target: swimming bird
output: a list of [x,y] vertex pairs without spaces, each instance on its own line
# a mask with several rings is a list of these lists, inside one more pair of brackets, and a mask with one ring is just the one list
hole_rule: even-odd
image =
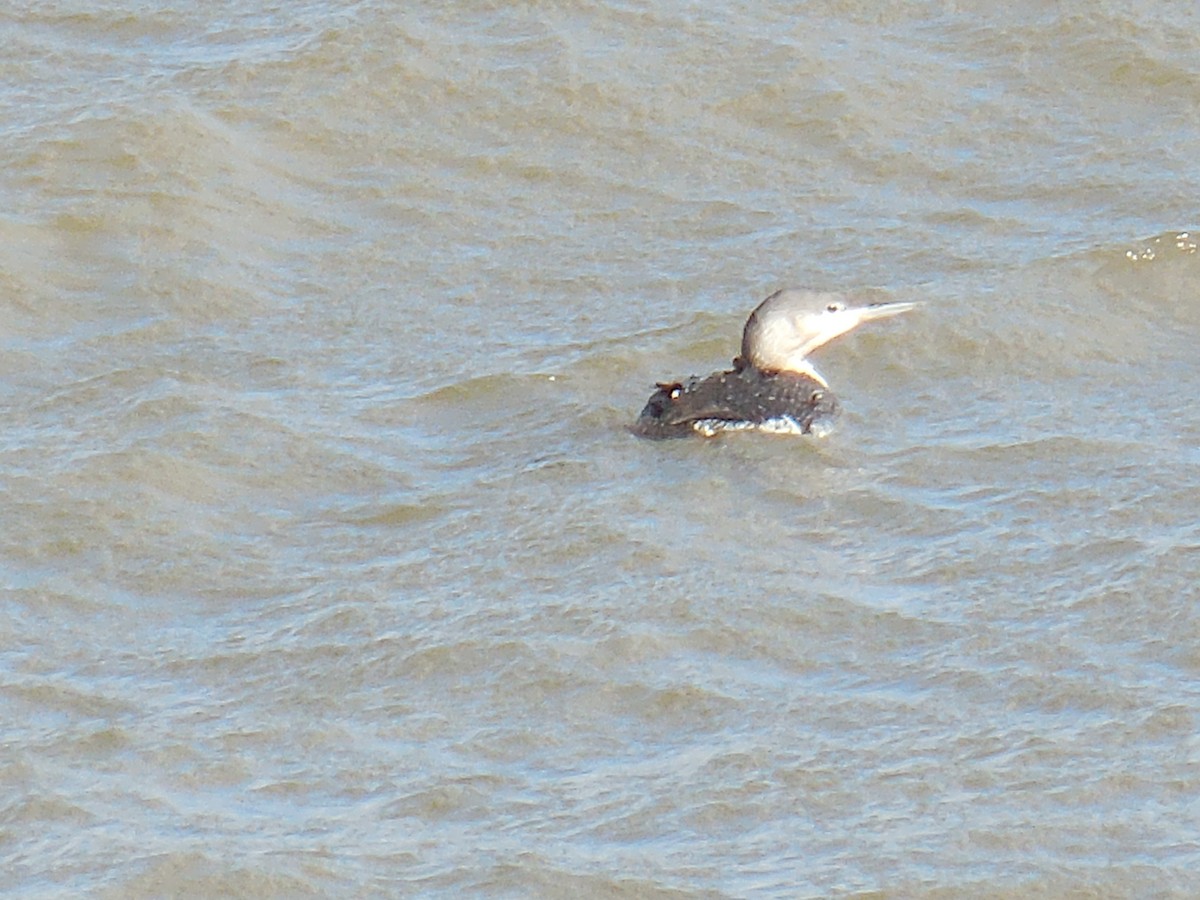
[[898,314],[912,309],[916,304],[904,301],[855,306],[845,295],[786,288],[769,296],[751,313],[744,328],[740,355],[733,360],[733,369],[701,378],[694,376],[682,382],[660,382],[633,426],[634,433],[653,438],[677,437],[695,433],[708,437],[727,431],[753,430],[780,433],[825,435],[831,428],[840,408],[827,383],[807,358],[811,352],[864,322]]

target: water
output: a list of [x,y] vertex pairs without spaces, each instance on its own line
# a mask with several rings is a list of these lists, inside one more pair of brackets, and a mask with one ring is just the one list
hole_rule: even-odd
[[[60,3],[19,4],[1,15],[0,368],[3,390],[0,664],[0,878],[16,896],[597,896],[662,897],[1194,895],[1200,887],[1197,615],[1200,257],[1195,251],[1200,22],[1190,7],[1093,3],[1085,16],[1054,6],[855,4],[692,6],[307,3],[269,9],[236,0],[179,11],[152,3]],[[820,441],[765,436],[650,443],[626,431],[654,384],[727,365],[746,313],[773,289],[793,283],[924,305],[825,348],[816,361],[845,407],[837,431]]]

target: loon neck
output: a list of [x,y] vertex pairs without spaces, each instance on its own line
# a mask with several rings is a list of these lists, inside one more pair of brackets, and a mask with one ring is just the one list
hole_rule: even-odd
[[824,378],[807,359],[801,359],[798,363],[792,362],[785,366],[779,367],[761,367],[750,362],[743,356],[739,355],[733,359],[732,363],[735,371],[739,373],[746,369],[750,369],[764,375],[771,376],[785,374],[808,378],[818,383],[822,387],[828,389],[829,385]]
[[829,388],[827,381],[823,377],[808,360],[804,359],[796,363],[790,363],[787,367],[778,369],[770,370],[771,374],[788,374],[806,377],[816,382],[823,388]]

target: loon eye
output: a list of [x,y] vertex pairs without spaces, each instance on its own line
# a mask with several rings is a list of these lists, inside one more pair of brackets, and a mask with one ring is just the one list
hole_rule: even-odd
[[842,304],[835,302],[830,302],[826,307],[826,311],[831,313],[839,311],[843,308]]

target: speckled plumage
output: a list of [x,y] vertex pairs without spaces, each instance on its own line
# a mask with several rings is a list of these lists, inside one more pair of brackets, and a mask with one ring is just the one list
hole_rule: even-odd
[[832,392],[810,376],[788,372],[764,373],[747,365],[703,378],[693,377],[682,383],[662,383],[649,399],[633,427],[635,432],[645,437],[658,438],[679,437],[694,433],[706,436],[733,430],[754,430],[800,434],[824,434],[831,428],[840,407]]

